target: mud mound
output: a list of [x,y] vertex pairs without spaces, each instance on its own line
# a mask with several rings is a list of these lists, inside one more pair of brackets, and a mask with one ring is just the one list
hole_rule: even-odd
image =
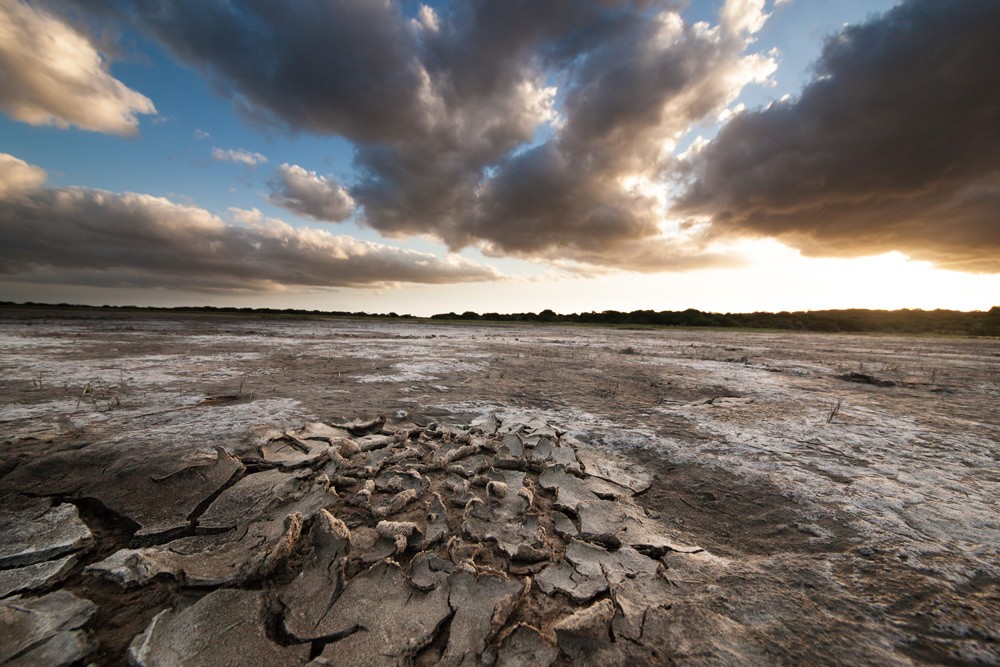
[[[386,427],[385,419],[336,425],[313,423],[297,431],[256,430],[253,453],[237,459],[226,451],[151,475],[165,491],[198,489],[175,497],[145,498],[152,505],[199,507],[183,533],[157,532],[162,543],[149,545],[151,531],[138,525],[129,546],[92,560],[84,572],[133,590],[166,582],[201,595],[175,596],[175,604],[156,613],[127,648],[130,664],[405,664],[549,664],[562,660],[625,661],[629,656],[653,659],[666,647],[644,640],[644,628],[670,609],[671,586],[665,575],[664,555],[700,553],[651,517],[633,499],[650,486],[651,478],[624,460],[586,445],[540,420],[504,424],[490,414],[466,428],[407,424]],[[71,504],[37,499],[12,519],[24,526],[0,552],[6,578],[20,583],[0,608],[0,634],[54,665],[83,661],[94,649],[95,639],[79,628],[100,609],[89,601],[62,590],[31,599],[23,595],[54,584],[66,571],[65,559],[83,557],[92,547],[91,535]],[[18,609],[66,607],[59,595],[71,600],[66,620],[33,612],[21,619]],[[214,475],[224,462],[228,472]]]

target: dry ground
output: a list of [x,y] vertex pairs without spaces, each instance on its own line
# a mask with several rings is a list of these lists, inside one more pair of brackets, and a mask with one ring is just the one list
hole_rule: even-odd
[[[119,480],[152,461],[180,460],[220,446],[245,450],[249,427],[263,423],[292,429],[314,420],[334,421],[380,414],[417,421],[462,424],[483,413],[542,418],[583,440],[622,452],[654,473],[654,485],[638,498],[645,508],[707,550],[704,569],[678,573],[678,596],[714,613],[718,626],[684,631],[726,633],[765,647],[774,663],[847,663],[863,659],[916,664],[1000,663],[1000,340],[544,326],[462,325],[346,320],[270,320],[217,316],[168,317],[92,313],[5,311],[0,325],[0,493],[93,497],[93,512],[81,503],[80,511],[102,544],[81,567],[121,546],[129,520],[107,514],[99,479],[113,472]],[[174,593],[157,588],[145,613],[95,629],[104,644],[125,644]],[[110,606],[113,589],[77,572],[68,586]],[[888,386],[844,379],[849,374],[895,384]]]

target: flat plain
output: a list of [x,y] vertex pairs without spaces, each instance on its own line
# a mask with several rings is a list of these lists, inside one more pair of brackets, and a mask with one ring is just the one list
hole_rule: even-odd
[[[177,465],[227,453],[246,459],[264,429],[297,430],[310,423],[343,424],[385,415],[391,424],[461,428],[488,414],[504,422],[540,420],[560,432],[627,462],[652,480],[633,500],[682,542],[701,549],[682,563],[663,555],[661,573],[674,588],[670,624],[656,661],[695,664],[999,663],[1000,647],[1000,341],[993,339],[875,336],[706,330],[422,323],[400,320],[301,319],[9,310],[0,319],[0,489],[7,510],[30,498],[74,505],[93,536],[92,545],[58,575],[22,597],[62,588],[97,605],[84,629],[99,660],[120,661],[128,645],[162,609],[190,606],[212,590],[161,577],[148,586],[124,589],[85,568],[130,545],[150,525],[148,545],[180,535],[150,504],[169,503],[203,511],[216,497],[159,498],[155,486]],[[536,613],[536,620],[557,622],[555,609]]]

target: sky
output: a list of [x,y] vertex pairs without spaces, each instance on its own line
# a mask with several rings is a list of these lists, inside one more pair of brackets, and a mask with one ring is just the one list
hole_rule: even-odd
[[288,0],[0,0],[0,300],[125,305],[213,305],[409,313],[636,310],[774,311],[861,307],[984,310],[1000,303],[1000,4],[993,0],[507,0]]

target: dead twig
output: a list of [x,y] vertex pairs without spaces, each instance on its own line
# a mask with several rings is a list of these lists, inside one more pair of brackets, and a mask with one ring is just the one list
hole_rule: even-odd
[[842,404],[843,399],[839,399],[830,414],[827,420],[827,423],[832,423],[835,418],[839,412]]

